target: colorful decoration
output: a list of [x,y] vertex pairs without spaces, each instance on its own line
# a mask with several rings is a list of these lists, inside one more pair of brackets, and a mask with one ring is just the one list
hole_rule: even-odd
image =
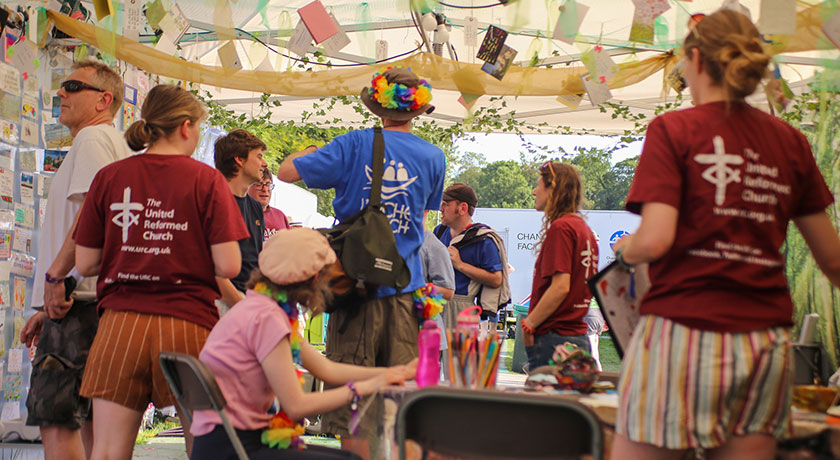
[[429,103],[432,99],[431,92],[431,85],[425,80],[421,79],[417,88],[411,88],[401,84],[391,83],[385,78],[384,73],[394,67],[389,66],[376,73],[372,79],[370,91],[373,99],[381,104],[384,108],[403,111],[411,111],[419,109]]
[[442,297],[442,294],[438,293],[435,285],[428,283],[428,284],[416,290],[412,293],[418,316],[422,319],[430,319],[441,313],[446,302]]
[[600,373],[597,368],[596,362],[589,353],[579,348],[574,344],[567,342],[565,344],[556,346],[554,354],[549,362],[554,368],[554,374],[561,389],[570,389],[585,393],[590,392],[595,381]]
[[[302,425],[291,420],[281,409],[271,420],[267,429],[263,431],[261,438],[262,443],[274,448],[283,449],[292,449],[301,450],[307,447],[300,437],[305,431]],[[301,363],[300,355],[302,338],[299,333],[298,322],[299,312],[296,305],[291,305],[288,301],[288,295],[286,291],[272,291],[265,282],[259,282],[254,286],[254,291],[276,301],[287,315],[291,325],[290,342],[292,356],[299,382],[303,385],[303,374],[299,367]]]

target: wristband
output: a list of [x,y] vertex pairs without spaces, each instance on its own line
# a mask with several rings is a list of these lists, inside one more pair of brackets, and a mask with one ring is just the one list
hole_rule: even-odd
[[621,266],[627,270],[632,272],[634,269],[633,265],[627,264],[623,257],[623,249],[619,249],[616,253],[616,260],[620,266]]
[[534,335],[536,331],[532,328],[526,325],[523,320],[523,322],[521,324],[522,329],[526,332],[531,334]]
[[45,281],[48,283],[52,284],[56,284],[63,283],[65,278],[55,278],[51,277],[48,273],[45,273]]
[[352,395],[350,403],[351,410],[354,414],[358,409],[358,404],[361,399],[361,397],[353,381],[350,381],[346,383],[347,388],[351,391]]
[[353,381],[350,381],[346,383],[347,388],[351,391],[352,395],[350,403],[351,414],[350,421],[348,425],[348,430],[352,436],[358,435],[359,425],[359,413],[358,408],[361,397]]

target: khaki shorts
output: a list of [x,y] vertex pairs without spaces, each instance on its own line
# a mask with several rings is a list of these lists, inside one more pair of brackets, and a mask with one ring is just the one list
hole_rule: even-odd
[[151,400],[158,408],[174,405],[176,401],[170,390],[159,363],[159,352],[169,351],[187,354],[197,357],[208,337],[210,330],[189,321],[168,316],[122,311],[106,310],[101,319],[87,362],[80,392],[85,397],[107,400],[140,412],[144,411]]
[[[420,325],[413,302],[411,293],[374,299],[365,303],[355,312],[347,310],[338,310],[331,314],[327,327],[326,353],[328,358],[333,361],[364,366],[388,366],[406,364],[417,356],[417,339]],[[348,425],[351,417],[349,404],[334,411],[322,415],[322,431],[345,436],[349,436]],[[376,436],[378,415],[378,404],[373,403],[363,415],[359,431],[359,437],[370,439]],[[360,408],[364,407],[369,398],[365,398],[360,404]]]
[[457,325],[457,320],[458,314],[465,310],[474,306],[475,305],[474,298],[464,295],[456,295],[444,306],[443,314],[445,327],[448,329],[455,329]]

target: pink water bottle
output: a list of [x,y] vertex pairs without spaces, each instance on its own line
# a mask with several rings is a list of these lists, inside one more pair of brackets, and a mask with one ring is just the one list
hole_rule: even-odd
[[441,332],[434,320],[426,320],[419,333],[418,340],[419,355],[416,376],[416,381],[419,388],[437,384],[440,377],[440,364],[439,360],[441,336]]

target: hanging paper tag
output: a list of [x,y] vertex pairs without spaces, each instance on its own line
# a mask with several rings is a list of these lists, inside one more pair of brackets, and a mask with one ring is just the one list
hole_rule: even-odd
[[126,38],[134,41],[138,41],[140,31],[143,27],[142,6],[142,0],[126,0],[123,5],[124,9],[124,23],[123,36]]
[[464,25],[463,29],[464,37],[464,46],[476,48],[477,44],[478,27],[477,29],[478,22],[476,18],[472,16],[470,16],[464,19]]
[[375,52],[375,61],[382,61],[388,58],[388,42],[384,40],[376,40],[375,47],[376,51]]

